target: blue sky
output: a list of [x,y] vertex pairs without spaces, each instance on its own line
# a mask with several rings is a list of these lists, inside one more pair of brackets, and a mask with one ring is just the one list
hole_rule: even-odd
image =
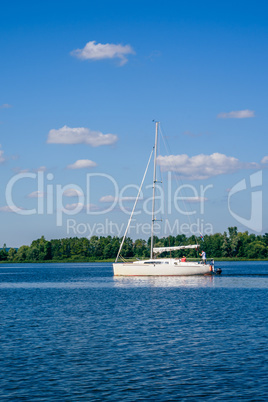
[[[223,232],[231,225],[257,234],[267,232],[267,169],[268,163],[267,132],[268,121],[267,108],[268,33],[267,18],[268,7],[265,1],[227,1],[220,3],[213,1],[99,1],[47,1],[41,4],[31,1],[12,1],[1,5],[0,26],[1,42],[0,109],[0,163],[1,181],[0,212],[1,226],[0,245],[21,246],[43,235],[48,239],[74,236],[107,235],[121,235],[133,203],[133,198],[141,181],[154,140],[154,119],[160,120],[164,139],[168,142],[170,155],[166,155],[166,148],[161,144],[159,163],[164,181],[170,184],[170,209],[163,207],[158,215],[168,224],[159,230],[159,235],[196,232]],[[143,194],[130,236],[148,239],[145,224],[151,218],[144,211],[148,209],[151,190],[152,171],[149,170]],[[190,216],[180,212],[184,209],[193,212]],[[115,193],[115,182],[119,193]],[[186,197],[178,201],[175,197]]]

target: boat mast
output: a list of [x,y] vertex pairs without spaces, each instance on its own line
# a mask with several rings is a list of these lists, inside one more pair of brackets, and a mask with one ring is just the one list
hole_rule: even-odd
[[150,258],[153,259],[153,244],[154,228],[154,224],[155,220],[156,220],[154,215],[155,211],[155,195],[156,175],[156,166],[157,150],[158,132],[158,128],[159,122],[155,122],[156,126],[155,127],[155,136],[154,155],[154,165],[153,184],[153,191],[152,210],[152,214],[151,233],[151,245]]

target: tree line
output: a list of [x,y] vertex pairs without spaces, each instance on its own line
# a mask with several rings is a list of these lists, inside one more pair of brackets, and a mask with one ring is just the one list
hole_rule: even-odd
[[[13,262],[31,262],[54,261],[91,261],[112,259],[116,258],[121,240],[119,237],[103,236],[93,236],[89,239],[84,237],[80,238],[76,237],[59,239],[53,239],[48,241],[42,236],[41,238],[33,241],[30,246],[23,245],[17,249],[13,248],[7,249],[5,245],[0,251],[0,261]],[[199,243],[200,249],[181,250],[172,252],[172,257],[181,258],[184,254],[189,258],[199,258],[199,250],[205,250],[208,258],[225,258],[264,259],[268,258],[268,233],[261,235],[250,234],[247,232],[238,232],[237,227],[229,227],[227,232],[210,235],[206,235],[202,238],[193,236],[188,237],[184,234],[159,238],[155,236],[154,241],[154,247],[167,247],[194,244]],[[142,239],[138,239],[134,241],[128,236],[125,240],[121,253],[124,258],[149,258],[151,238],[146,241]],[[164,253],[160,256],[166,257],[170,256],[170,253]]]

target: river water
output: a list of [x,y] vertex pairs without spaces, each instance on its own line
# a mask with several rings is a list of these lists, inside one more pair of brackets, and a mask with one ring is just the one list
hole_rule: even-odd
[[0,339],[0,401],[149,401],[268,401],[267,373],[268,369],[268,307],[268,262],[218,262],[215,266],[223,268],[222,276],[208,277],[113,278],[111,263],[42,264],[0,264],[0,298],[1,316]]

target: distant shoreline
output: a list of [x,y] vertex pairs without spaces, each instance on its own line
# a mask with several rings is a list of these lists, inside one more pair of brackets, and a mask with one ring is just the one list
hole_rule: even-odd
[[[134,242],[130,237],[126,237],[122,249],[120,249],[122,238],[114,236],[93,236],[89,239],[84,237],[79,237],[46,240],[44,236],[40,238],[33,241],[30,246],[24,245],[18,248],[7,248],[5,243],[0,251],[0,262],[21,263],[64,262],[68,263],[73,262],[112,262],[116,259],[119,249],[122,256],[129,261],[146,259],[150,258],[151,238],[147,240],[137,238]],[[228,233],[208,235],[197,237],[193,235],[187,238],[184,234],[159,238],[155,235],[154,242],[155,247],[176,248],[172,255],[175,258],[183,258],[184,252],[180,247],[191,245],[191,249],[187,250],[186,258],[189,260],[200,261],[200,251],[205,249],[208,262],[212,257],[216,261],[264,261],[268,260],[268,233],[260,235],[238,232],[237,227],[228,227]],[[162,257],[168,257],[167,252]]]

